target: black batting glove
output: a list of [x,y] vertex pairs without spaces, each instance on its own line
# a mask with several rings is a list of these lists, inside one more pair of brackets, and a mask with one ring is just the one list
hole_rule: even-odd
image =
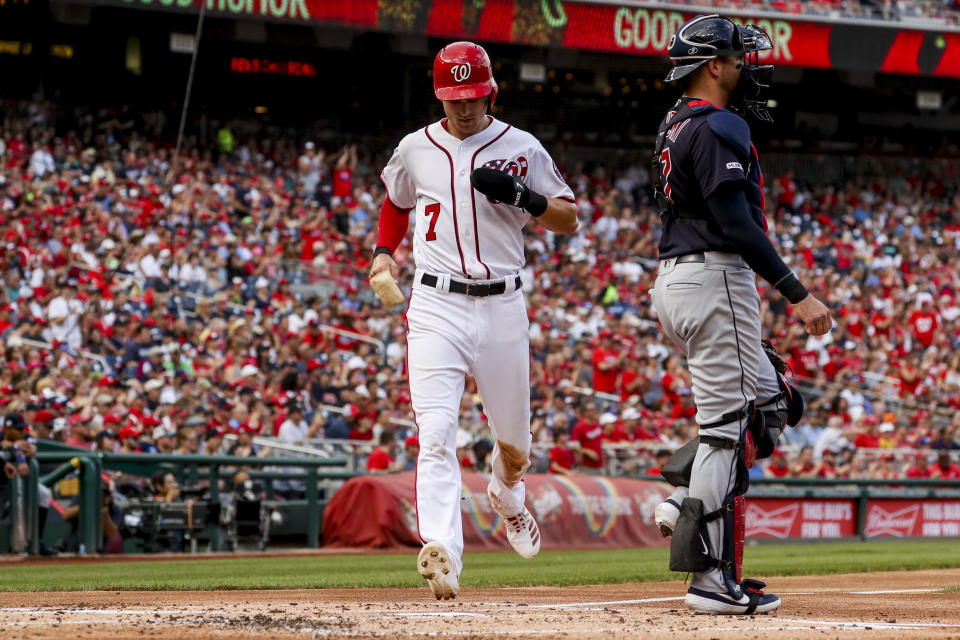
[[536,218],[541,215],[547,210],[547,200],[543,195],[529,188],[522,180],[505,172],[489,168],[478,168],[471,173],[471,182],[474,188],[493,200],[524,209]]

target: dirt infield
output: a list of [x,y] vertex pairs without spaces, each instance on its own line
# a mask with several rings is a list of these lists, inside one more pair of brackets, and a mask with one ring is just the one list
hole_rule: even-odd
[[771,579],[770,584],[785,602],[777,613],[753,617],[713,617],[689,615],[682,606],[683,585],[679,582],[556,588],[464,589],[455,602],[437,603],[427,589],[179,592],[68,592],[7,594],[0,612],[4,639],[75,638],[107,639],[160,637],[194,639],[207,638],[241,640],[256,638],[417,638],[426,636],[468,638],[676,638],[680,639],[803,638],[960,638],[960,593],[941,591],[945,587],[960,585],[960,571],[948,570]]

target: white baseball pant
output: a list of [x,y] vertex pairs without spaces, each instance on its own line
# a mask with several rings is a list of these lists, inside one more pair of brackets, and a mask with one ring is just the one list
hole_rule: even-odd
[[[506,293],[479,298],[448,291],[450,276],[439,273],[436,288],[421,284],[422,271],[417,270],[407,314],[408,371],[412,405],[419,431],[420,450],[417,462],[416,499],[419,534],[423,542],[441,542],[455,562],[458,573],[462,568],[463,539],[461,513],[461,477],[455,447],[461,399],[467,374],[475,379],[495,443],[492,455],[492,471],[488,492],[493,508],[503,517],[511,517],[522,511],[526,492],[521,477],[530,464],[530,405],[528,320],[522,291],[516,289],[516,276],[506,278]],[[471,284],[501,281],[470,280]]]

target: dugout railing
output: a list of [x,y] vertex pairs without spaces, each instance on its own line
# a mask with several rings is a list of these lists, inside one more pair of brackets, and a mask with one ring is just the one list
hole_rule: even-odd
[[[36,460],[28,458],[29,476],[23,477],[18,474],[8,480],[6,506],[8,527],[0,527],[0,549],[9,548],[11,552],[37,554],[39,542],[37,508],[38,501],[37,492],[38,465]],[[3,501],[0,501],[0,519],[3,519]]]
[[[342,470],[346,462],[343,458],[295,458],[149,454],[117,454],[92,452],[54,445],[38,452],[29,462],[30,476],[12,480],[8,505],[10,525],[4,538],[12,552],[37,554],[41,532],[38,526],[38,484],[48,486],[75,477],[79,488],[77,531],[80,553],[95,554],[102,539],[102,473],[116,471],[145,478],[162,469],[171,471],[185,484],[207,481],[210,503],[220,500],[220,482],[230,472],[245,467],[249,476],[265,482],[265,500],[274,500],[274,482],[300,482],[304,488],[304,499],[279,501],[305,515],[302,530],[309,548],[318,548],[322,509],[332,495],[319,496],[326,481],[336,486],[357,474]],[[827,533],[816,536],[801,535],[775,523],[776,518],[754,508],[753,520],[774,529],[783,529],[767,541],[818,538],[857,538],[864,540],[883,536],[910,537],[960,537],[960,479],[877,479],[769,478],[753,477],[748,495],[748,529],[751,525],[750,505],[769,500],[793,509],[794,518],[804,519],[806,506],[797,517],[798,508],[811,503],[819,509],[826,503],[846,506],[848,531],[839,534]],[[225,532],[222,524],[211,524],[205,532],[211,551],[221,551]],[[41,477],[38,463],[58,463]],[[941,521],[927,523],[928,511]],[[888,509],[881,508],[884,503],[895,505]]]
[[[307,547],[318,548],[323,505],[330,496],[321,501],[320,491],[326,481],[342,482],[356,474],[343,470],[347,461],[343,458],[322,458],[245,457],[224,455],[124,454],[88,451],[55,443],[39,444],[39,451],[29,460],[30,475],[11,481],[7,547],[14,552],[38,553],[40,539],[38,487],[41,483],[48,487],[67,478],[77,478],[77,527],[78,551],[82,554],[96,553],[102,539],[103,472],[119,472],[141,478],[149,478],[158,470],[168,470],[182,483],[189,485],[206,484],[207,502],[219,505],[221,496],[221,481],[226,479],[228,474],[243,469],[253,478],[264,481],[266,501],[275,499],[274,482],[299,483],[303,486],[303,499],[282,501],[285,507],[301,510]],[[203,533],[211,551],[221,551],[224,537],[224,523],[209,523]],[[41,477],[38,466],[44,463],[57,463],[56,467]]]
[[[368,456],[379,444],[376,439],[359,440],[318,438],[306,439],[293,446],[275,437],[253,436],[253,443],[283,457],[297,458],[314,456],[344,458],[346,462],[346,470],[361,473],[365,470]],[[603,475],[614,477],[645,477],[647,471],[656,464],[656,455],[663,451],[673,452],[682,444],[678,441],[668,442],[657,440],[640,440],[625,442],[604,442],[602,446],[604,457]],[[894,449],[856,449],[855,470],[858,475],[866,473],[870,462],[880,456],[893,455],[901,463],[917,454],[927,454],[932,461],[938,450],[907,448]],[[549,453],[554,444],[538,441],[531,444],[531,473],[548,473],[550,465]],[[797,445],[785,444],[780,446],[783,451],[792,456],[798,453],[802,447]],[[393,419],[392,424],[414,430],[417,426],[411,421]],[[954,452],[950,462],[960,462],[960,452]],[[236,441],[237,437],[228,433],[224,438],[229,442]],[[576,452],[578,444],[574,442],[570,444],[571,451]],[[324,410],[340,411],[337,407],[324,406]],[[469,448],[476,444],[472,441]]]

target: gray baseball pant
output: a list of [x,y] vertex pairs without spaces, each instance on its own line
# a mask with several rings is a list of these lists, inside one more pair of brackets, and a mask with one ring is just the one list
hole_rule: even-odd
[[[762,363],[769,363],[761,348],[760,302],[754,273],[739,255],[716,252],[705,252],[705,262],[676,263],[675,259],[661,259],[653,294],[653,304],[664,332],[685,355],[693,379],[692,390],[697,408],[696,423],[704,425],[720,421],[724,414],[736,412],[758,397],[758,378]],[[737,470],[737,451],[700,444],[692,468],[688,496],[702,500],[704,512],[709,513],[722,506],[735,485]],[[691,583],[693,587],[716,593],[727,593],[727,588],[718,569],[692,574]],[[744,418],[711,428],[700,428],[700,434],[739,441],[748,421]],[[721,518],[707,524],[713,558],[723,558],[724,531]]]

